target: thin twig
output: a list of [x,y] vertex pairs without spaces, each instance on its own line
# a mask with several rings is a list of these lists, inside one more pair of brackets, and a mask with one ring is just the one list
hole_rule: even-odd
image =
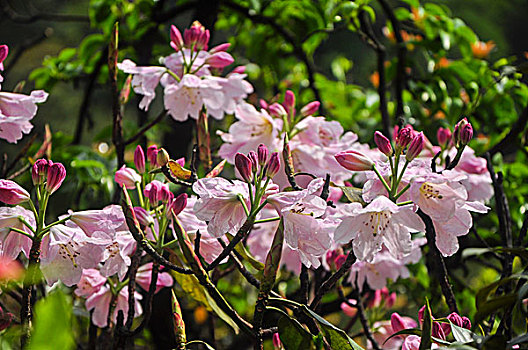
[[135,142],[145,133],[158,123],[163,120],[163,119],[167,114],[167,113],[164,109],[156,118],[141,128],[136,134],[124,141],[124,146],[131,144]]
[[379,350],[381,349],[379,345],[374,338],[370,329],[370,328],[363,303],[363,301],[357,290],[355,290],[353,295],[357,302],[356,306],[357,310],[357,314],[363,328],[365,337],[370,341],[371,345],[374,350]]

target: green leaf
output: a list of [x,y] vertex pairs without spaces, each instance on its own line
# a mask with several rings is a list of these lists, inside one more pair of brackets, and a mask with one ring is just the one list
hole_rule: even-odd
[[30,344],[28,348],[32,350],[75,349],[75,343],[72,328],[72,307],[70,299],[66,297],[62,291],[56,290],[48,295],[47,297],[38,301],[35,306],[35,314],[33,326],[33,331]]
[[171,270],[171,274],[176,281],[181,287],[185,293],[185,294],[204,306],[205,306],[208,311],[212,311],[211,305],[209,305],[208,300],[205,289],[200,285],[196,277],[193,275],[180,274]]
[[344,186],[338,186],[343,192],[347,198],[350,202],[358,202],[362,204],[362,205],[366,204],[363,199],[362,196],[362,189],[354,187]]
[[195,344],[200,344],[206,348],[208,350],[216,350],[213,347],[204,341],[200,340],[192,340],[194,341],[190,341],[185,344],[186,348],[190,345]]
[[432,332],[432,318],[431,311],[428,299],[426,297],[426,306],[424,312],[424,318],[422,328],[422,335],[419,350],[427,350],[431,348],[432,344],[432,340],[431,336]]
[[284,346],[286,350],[306,349],[310,349],[314,347],[313,336],[305,329],[302,326],[299,322],[292,318],[287,316],[284,316],[279,319],[278,324],[279,334],[281,342]]
[[415,328],[411,328],[409,329],[404,329],[395,333],[390,336],[384,341],[383,345],[390,339],[397,336],[402,335],[416,335],[421,337],[422,333],[423,332],[419,329]]
[[508,307],[516,303],[517,299],[517,294],[509,294],[487,300],[483,303],[480,304],[477,308],[478,311],[475,315],[475,323],[479,323],[483,320],[488,316],[494,312],[497,312],[499,309]]
[[455,325],[450,321],[449,322],[451,326],[452,333],[456,341],[462,343],[470,343],[474,341],[474,333],[469,330]]
[[333,350],[347,350],[351,349],[356,350],[362,350],[362,348],[356,343],[342,330],[338,328],[308,308],[303,304],[303,312],[310,317],[312,317],[319,325],[325,337]]

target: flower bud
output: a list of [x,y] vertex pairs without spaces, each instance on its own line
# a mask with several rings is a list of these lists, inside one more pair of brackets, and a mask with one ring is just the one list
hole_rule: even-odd
[[340,255],[336,257],[335,262],[334,260],[336,270],[339,270],[344,263],[345,263],[347,256],[343,254],[340,254]]
[[473,136],[473,129],[471,124],[469,123],[463,127],[460,133],[460,143],[463,145],[467,145],[472,138]]
[[262,110],[263,109],[268,110],[269,106],[267,102],[265,100],[261,99],[259,100],[259,104]]
[[29,193],[14,181],[1,179],[0,182],[0,201],[7,204],[16,205],[28,201],[30,197]]
[[171,46],[174,50],[179,51],[182,49],[184,44],[182,36],[180,32],[175,25],[171,25],[170,34],[171,42]]
[[295,106],[295,95],[292,90],[287,90],[285,93],[284,102],[285,103],[283,103],[286,110],[290,113],[292,112]]
[[266,177],[271,178],[272,178],[279,172],[280,168],[280,162],[279,153],[274,151],[271,155],[269,160],[266,166]]
[[452,131],[448,128],[444,128],[440,127],[437,132],[437,140],[439,145],[443,147],[448,143],[452,135],[451,132]]
[[48,160],[44,159],[39,159],[33,164],[32,171],[32,180],[34,185],[39,185],[43,184],[46,180],[47,178],[47,174],[50,163]]
[[149,200],[150,204],[154,206],[158,204],[159,200],[159,194],[163,185],[164,184],[157,180],[153,180],[153,181],[145,186],[144,193],[145,197]]
[[414,135],[414,132],[412,128],[408,126],[406,126],[399,130],[398,134],[396,138],[396,145],[401,149],[405,148],[413,139]]
[[55,192],[62,184],[64,180],[66,175],[66,171],[64,166],[60,163],[54,163],[49,166],[46,187],[46,189],[50,194]]
[[251,150],[248,154],[248,158],[250,159],[252,166],[252,170],[255,174],[257,172],[258,166],[258,157],[256,152],[252,151]]
[[162,184],[160,190],[159,188],[158,196],[159,200],[163,203],[165,204],[171,202],[174,197],[173,193],[170,191],[169,186],[168,184]]
[[274,103],[268,107],[269,113],[273,116],[280,118],[287,115],[286,109],[280,104],[278,103]]
[[144,152],[141,146],[139,145],[138,145],[135,150],[134,155],[134,164],[136,169],[138,173],[142,174],[145,173],[145,157]]
[[170,205],[170,213],[176,215],[177,215],[182,212],[185,208],[187,204],[188,195],[186,193],[182,193],[173,200]]
[[425,142],[425,138],[423,132],[419,132],[413,139],[409,145],[406,155],[406,157],[407,161],[411,161],[415,158],[420,154],[424,147]]
[[395,331],[395,333],[400,331],[406,329],[406,324],[404,319],[397,313],[393,313],[391,316],[391,326],[394,333]]
[[136,183],[140,183],[142,179],[141,177],[134,169],[126,167],[124,164],[115,174],[115,182],[119,184],[121,187],[126,186],[127,189],[136,189]]
[[272,342],[275,349],[280,349],[282,348],[282,344],[280,340],[279,333],[277,332],[273,334]]
[[209,51],[210,54],[212,54],[220,52],[224,52],[228,50],[231,45],[230,43],[225,43],[218,45],[214,47],[210,50]]
[[374,140],[379,150],[388,157],[390,157],[393,153],[393,151],[391,143],[389,139],[380,132],[376,131],[374,135]]
[[186,337],[185,324],[182,315],[181,308],[173,290],[172,293],[172,306],[173,318],[174,332],[178,344],[182,344],[185,349]]
[[258,160],[258,164],[262,166],[267,162],[269,153],[268,149],[264,144],[260,144],[257,149]]
[[0,45],[0,70],[4,70],[3,62],[6,58],[8,55],[9,50],[7,45]]
[[349,170],[354,171],[363,171],[372,170],[374,166],[374,162],[370,158],[363,154],[357,151],[353,150],[349,150],[347,151],[343,151],[338,153],[334,156],[340,165]]
[[447,317],[453,324],[459,327],[461,327],[463,326],[463,322],[462,317],[455,312],[454,312],[447,316]]
[[156,158],[158,166],[162,167],[166,165],[169,162],[170,158],[169,154],[167,152],[164,148],[159,148],[158,151]]
[[120,105],[124,105],[128,102],[130,94],[131,88],[131,84],[133,76],[134,75],[128,75],[128,76],[120,92],[119,99],[119,103]]
[[250,159],[245,155],[241,153],[237,153],[235,156],[235,166],[238,171],[243,179],[247,182],[250,183],[252,180],[252,163]]
[[471,139],[473,135],[473,129],[471,125],[467,120],[467,118],[464,118],[455,125],[452,137],[453,137],[453,142],[457,148],[462,145],[466,145]]
[[152,145],[147,148],[147,157],[152,167],[156,167],[158,166],[157,161],[157,157],[158,149],[156,145]]
[[196,20],[192,25],[190,29],[186,29],[183,36],[185,45],[189,48],[194,45],[195,51],[203,49],[206,49],[210,36],[209,30],[207,30]]
[[462,327],[466,329],[469,329],[469,331],[472,327],[471,322],[468,317],[463,316],[462,319]]
[[396,300],[397,295],[395,294],[397,293],[393,292],[385,298],[385,307],[388,309],[392,308]]
[[154,224],[154,220],[152,217],[144,208],[140,207],[134,207],[133,209],[135,214],[138,221],[142,226],[147,227],[152,224]]
[[418,318],[420,323],[423,323],[424,318],[425,308],[426,306],[425,305],[421,307],[418,312]]
[[348,299],[348,303],[344,302],[341,303],[340,306],[341,309],[345,315],[352,318],[356,316],[358,308],[354,307],[350,305],[356,305],[357,303],[357,301],[353,299]]
[[246,69],[246,66],[240,65],[242,66],[238,66],[234,68],[231,72],[231,73],[236,74],[244,74]]
[[305,105],[301,110],[301,115],[306,117],[314,114],[317,112],[320,106],[320,102],[318,101],[314,101]]
[[215,53],[210,56],[206,59],[206,63],[210,65],[211,67],[220,69],[225,67],[233,63],[234,61],[233,57],[228,53],[223,51],[222,51]]
[[177,163],[182,167],[186,166],[185,165],[185,159],[184,157],[180,157],[182,158],[178,158],[178,159],[174,161]]

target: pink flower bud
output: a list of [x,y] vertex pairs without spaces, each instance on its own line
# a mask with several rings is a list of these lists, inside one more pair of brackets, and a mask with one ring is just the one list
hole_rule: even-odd
[[268,104],[265,100],[261,99],[260,98],[259,103],[260,107],[263,109],[268,110],[269,106]]
[[340,255],[336,257],[335,261],[334,261],[336,269],[339,270],[344,263],[345,263],[347,256],[343,254],[340,254]]
[[4,70],[3,62],[6,58],[8,55],[9,50],[7,45],[0,45],[0,70]]
[[363,171],[372,170],[374,166],[374,162],[370,158],[363,154],[357,151],[353,150],[349,150],[347,151],[343,151],[338,153],[334,156],[340,165],[349,170],[354,171]]
[[269,160],[266,166],[266,177],[270,178],[271,179],[272,178],[279,172],[280,168],[280,162],[279,153],[274,151],[271,155]]
[[205,28],[196,20],[192,25],[190,29],[186,29],[184,32],[184,41],[185,45],[189,48],[194,45],[195,50],[206,49],[210,36],[209,30],[205,30]]
[[394,333],[398,332],[407,328],[406,325],[406,323],[402,316],[401,316],[397,313],[393,313],[391,316],[391,326]]
[[166,165],[169,162],[170,158],[169,154],[168,153],[164,148],[159,148],[156,157],[156,161],[158,166],[162,167]]
[[184,44],[182,36],[180,32],[175,25],[171,25],[170,33],[171,43],[171,47],[177,51],[179,51],[183,48],[183,44]]
[[66,170],[64,166],[60,163],[54,163],[49,166],[46,187],[46,189],[50,194],[55,192],[62,184],[65,178],[66,174]]
[[254,173],[257,172],[258,166],[258,157],[256,153],[257,152],[251,151],[248,154],[248,158],[250,159],[252,166],[252,170]]
[[258,164],[262,166],[267,162],[269,153],[268,149],[264,144],[260,144],[257,149],[258,160]]
[[30,197],[29,193],[14,181],[1,179],[0,182],[0,201],[7,204],[16,205],[28,201]]
[[238,171],[243,179],[247,182],[250,183],[252,180],[252,163],[250,159],[245,155],[241,153],[237,153],[235,156],[235,166]]
[[170,209],[171,215],[173,212],[175,216],[182,212],[185,208],[187,204],[188,195],[185,193],[183,193],[178,196],[171,202]]
[[378,307],[381,305],[382,297],[382,290],[375,290],[374,293],[374,297],[369,300],[368,305],[367,303],[368,308],[373,308]]
[[315,114],[318,110],[320,106],[320,102],[318,101],[314,101],[305,105],[301,110],[301,115],[304,116],[309,116]]
[[392,293],[386,297],[385,302],[385,307],[388,309],[392,308],[396,300],[397,296],[395,292]]
[[121,187],[126,186],[127,189],[136,189],[136,183],[140,183],[142,179],[141,177],[134,169],[126,167],[124,164],[115,174],[115,182],[119,184]]
[[447,317],[453,324],[459,327],[461,327],[463,326],[463,322],[462,317],[455,312],[454,312],[447,316]]
[[287,115],[286,109],[280,104],[278,103],[274,103],[268,107],[268,109],[271,115],[279,118],[283,118],[282,117]]
[[419,132],[413,139],[409,145],[406,155],[406,160],[411,161],[419,155],[422,151],[424,147],[425,142],[425,138],[423,132]]
[[209,51],[210,54],[213,54],[218,52],[227,51],[231,45],[230,43],[224,43],[219,45],[218,45],[214,47],[210,50]]
[[285,108],[288,112],[289,114],[295,107],[295,95],[292,90],[287,90],[285,93],[284,102],[284,104],[283,102]]
[[[447,335],[449,334],[449,332],[446,334],[445,330],[441,325],[439,322],[433,322],[432,329],[432,336],[440,339],[445,340]],[[450,327],[447,323],[446,325]]]
[[389,139],[380,132],[376,131],[374,135],[374,140],[379,150],[384,154],[389,157],[391,156],[393,152],[391,143]]
[[326,254],[326,261],[331,267],[334,266],[335,268],[335,259],[339,256],[340,252],[337,250],[328,250]]
[[154,220],[152,217],[144,208],[140,207],[134,207],[133,209],[135,214],[138,221],[142,226],[147,227],[152,224],[154,224]]
[[455,125],[452,137],[453,137],[453,143],[454,143],[456,147],[458,147],[462,145],[466,145],[471,139],[473,135],[473,129],[471,125],[467,120],[467,118],[464,118],[461,120]]
[[174,197],[173,193],[170,191],[169,186],[168,184],[162,184],[160,190],[159,188],[158,196],[159,200],[163,203],[165,204],[171,202]]
[[38,185],[42,184],[46,181],[47,177],[47,174],[50,163],[51,162],[45,159],[39,159],[33,164],[32,171],[32,180],[34,185]]
[[353,299],[349,299],[348,302],[350,303],[342,302],[340,305],[341,310],[342,310],[345,315],[352,318],[356,316],[357,312],[357,308],[350,306],[352,305],[356,305],[357,303],[357,301]]
[[471,322],[468,317],[463,316],[462,319],[462,327],[466,329],[471,329],[472,327]]
[[152,167],[156,167],[158,166],[157,161],[157,157],[158,149],[156,145],[152,145],[147,148],[147,157]]
[[197,44],[196,47],[198,49],[202,49],[207,50],[208,48],[208,44],[210,37],[210,31],[208,30],[203,31],[205,32],[200,33],[200,35],[198,38]]
[[145,197],[149,200],[150,204],[153,206],[157,205],[160,199],[159,194],[163,185],[164,184],[157,180],[153,180],[153,181],[145,186],[144,193]]
[[274,333],[273,335],[272,342],[275,349],[280,349],[282,347],[279,335],[279,333]]
[[137,171],[141,174],[145,173],[145,157],[144,152],[141,146],[139,145],[138,145],[135,150],[134,155],[134,164]]
[[473,137],[473,129],[471,124],[469,123],[463,127],[460,133],[460,143],[463,145],[467,145],[469,142]]
[[129,74],[120,92],[119,99],[119,103],[120,105],[124,105],[128,102],[130,94],[131,88],[131,84],[133,76]]
[[452,131],[448,128],[444,128],[440,127],[437,132],[437,140],[439,145],[443,147],[444,146],[448,143],[452,135],[451,132]]
[[402,149],[404,148],[413,140],[414,136],[414,131],[410,126],[406,126],[401,129],[400,129],[396,138],[396,145]]
[[213,54],[206,59],[206,63],[208,63],[211,67],[220,69],[225,67],[233,63],[234,61],[233,57],[228,53],[226,52],[221,51]]
[[242,74],[244,74],[246,69],[246,66],[240,65],[242,66],[238,66],[233,69],[231,73]]

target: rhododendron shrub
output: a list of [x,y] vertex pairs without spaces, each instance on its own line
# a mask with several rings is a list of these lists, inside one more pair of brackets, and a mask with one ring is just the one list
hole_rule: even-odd
[[[379,1],[391,24],[382,31],[397,49],[396,63],[384,61],[387,52],[372,27],[374,9],[363,3],[344,4],[319,11],[345,22],[378,54],[378,76],[362,107],[355,107],[352,124],[338,111],[362,95],[351,93],[336,104],[339,86],[316,74],[308,51],[313,35],[334,31],[324,27],[308,33],[297,47],[296,28],[281,28],[282,15],[268,16],[283,0],[264,6],[235,1],[220,5],[270,27],[292,47],[284,56],[295,55],[305,66],[273,86],[274,97],[265,90],[256,72],[283,74],[249,62],[238,46],[247,34],[213,46],[213,30],[196,21],[183,31],[175,25],[165,26],[161,0],[152,10],[158,24],[149,25],[144,13],[128,18],[138,5],[132,2],[100,8],[94,2],[91,16],[94,26],[110,10],[101,39],[108,46],[99,60],[108,67],[85,71],[96,81],[103,70],[111,88],[111,149],[101,133],[93,150],[76,153],[83,145],[56,152],[49,126],[42,146],[33,148],[34,137],[11,164],[4,162],[0,182],[0,335],[24,348],[43,347],[47,336],[53,348],[129,349],[143,347],[175,348],[334,349],[427,349],[460,347],[466,349],[514,348],[526,342],[526,221],[516,213],[526,214],[525,188],[514,181],[520,192],[510,196],[506,162],[490,157],[525,129],[527,118],[521,117],[500,142],[477,109],[488,89],[512,89],[503,79],[510,79],[522,93],[526,87],[512,71],[488,65],[486,48],[460,20],[449,17],[442,9],[409,1],[396,12],[384,1]],[[0,92],[0,139],[13,144],[31,131],[38,104],[46,101],[48,94],[38,89],[25,96],[18,87],[12,92]],[[454,98],[444,82],[437,84],[444,92],[435,94],[437,80],[464,85],[463,77],[452,78],[447,72],[450,41],[459,49],[465,69],[489,73],[490,80],[468,83],[468,91]],[[428,62],[423,72],[431,77],[417,79],[405,56],[411,57],[416,46]],[[171,146],[181,137],[173,129],[192,127],[190,152]],[[144,39],[134,47],[127,41],[143,30],[168,40],[159,46]],[[129,112],[138,108],[141,118],[158,109],[159,116],[134,130]],[[422,104],[430,100],[430,107],[450,116],[421,118]],[[332,68],[346,88],[346,69],[333,64]],[[0,44],[0,72],[3,68],[10,48]],[[85,183],[96,167],[101,175],[96,181]],[[455,109],[461,99],[470,99],[465,109]],[[481,140],[487,137],[497,143],[491,148]],[[223,12],[219,26],[231,23]],[[295,75],[306,73],[308,77],[302,84]],[[57,330],[46,330],[45,325],[58,323]],[[254,31],[256,43],[266,32]],[[84,43],[80,56],[94,44]],[[137,95],[137,106],[129,101],[132,94]],[[116,18],[127,18],[119,29]],[[414,35],[402,30],[412,25]],[[103,187],[109,196],[97,195]],[[169,121],[162,129],[155,125]]]

